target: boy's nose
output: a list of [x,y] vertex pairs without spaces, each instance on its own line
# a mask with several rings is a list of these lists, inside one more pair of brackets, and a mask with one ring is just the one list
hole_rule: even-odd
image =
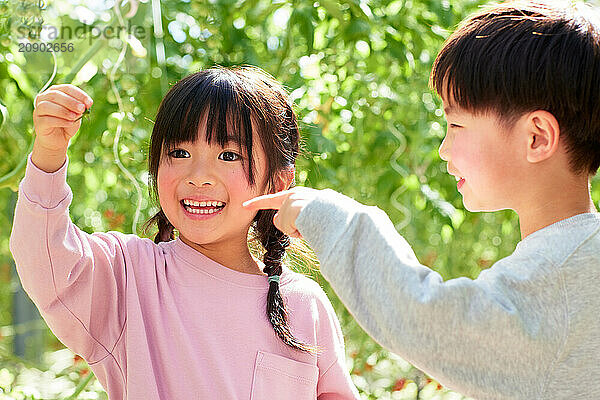
[[446,135],[443,140],[439,148],[439,154],[441,159],[445,161],[449,161],[449,157],[450,147],[448,137],[448,135]]

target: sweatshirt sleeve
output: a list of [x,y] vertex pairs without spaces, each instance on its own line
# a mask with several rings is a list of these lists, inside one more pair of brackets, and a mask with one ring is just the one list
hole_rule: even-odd
[[10,247],[22,285],[57,338],[76,353],[82,355],[89,364],[99,361],[110,354],[122,334],[125,323],[125,295],[126,282],[124,249],[115,235],[107,233],[88,234],[82,231],[70,220],[69,213],[72,193],[66,182],[67,161],[56,173],[46,173],[33,165],[30,154],[24,178],[20,184],[10,241]]
[[335,312],[324,291],[319,286],[319,302],[318,306],[319,310],[318,343],[319,347],[324,353],[319,355],[319,366],[320,372],[317,389],[317,396],[318,400],[349,400],[360,399],[358,392],[350,376],[346,362],[344,338],[338,319]]
[[559,274],[550,266],[542,277],[535,278],[526,267],[528,259],[518,260],[508,258],[495,264],[490,270],[483,271],[477,280],[462,278],[444,281],[438,273],[420,264],[406,240],[398,234],[386,214],[380,209],[363,205],[330,189],[320,192],[300,213],[296,222],[298,230],[316,252],[321,264],[321,272],[358,322],[381,345],[395,352],[448,387],[475,398],[497,399],[516,398],[538,398],[552,364],[567,334],[564,290]]

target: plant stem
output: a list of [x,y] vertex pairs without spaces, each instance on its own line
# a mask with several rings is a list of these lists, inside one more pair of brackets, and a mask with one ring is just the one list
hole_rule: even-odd
[[70,396],[65,399],[66,400],[75,400],[77,397],[85,388],[94,377],[95,377],[91,370],[84,380],[81,381],[75,389],[74,393]]

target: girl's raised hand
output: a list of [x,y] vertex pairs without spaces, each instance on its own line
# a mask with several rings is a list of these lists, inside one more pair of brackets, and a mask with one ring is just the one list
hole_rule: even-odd
[[38,167],[48,172],[59,169],[66,157],[66,152],[70,139],[75,135],[81,124],[80,118],[83,114],[93,103],[91,97],[78,87],[70,84],[61,84],[52,86],[45,91],[36,96],[33,119],[36,135],[32,160]]
[[273,219],[275,226],[284,233],[292,237],[302,237],[296,226],[296,220],[301,211],[317,194],[319,190],[303,187],[295,187],[291,189],[271,194],[256,197],[243,203],[243,206],[251,210],[270,209],[278,210]]
[[46,148],[50,150],[61,150],[67,146],[70,139],[78,130],[81,123],[78,119],[93,102],[90,96],[78,87],[68,84],[62,84],[52,86],[45,91],[36,96],[33,115],[33,119],[36,135],[36,139]]

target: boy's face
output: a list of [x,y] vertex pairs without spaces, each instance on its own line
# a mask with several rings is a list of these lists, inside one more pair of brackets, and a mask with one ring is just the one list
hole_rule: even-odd
[[519,182],[523,182],[522,175],[526,169],[526,136],[518,134],[521,119],[509,130],[500,124],[496,114],[476,114],[443,100],[447,123],[447,133],[439,149],[440,157],[447,162],[447,171],[458,179],[457,188],[462,195],[465,208],[471,211],[493,211],[503,209],[514,209],[518,204],[518,198],[525,188],[519,186]]

